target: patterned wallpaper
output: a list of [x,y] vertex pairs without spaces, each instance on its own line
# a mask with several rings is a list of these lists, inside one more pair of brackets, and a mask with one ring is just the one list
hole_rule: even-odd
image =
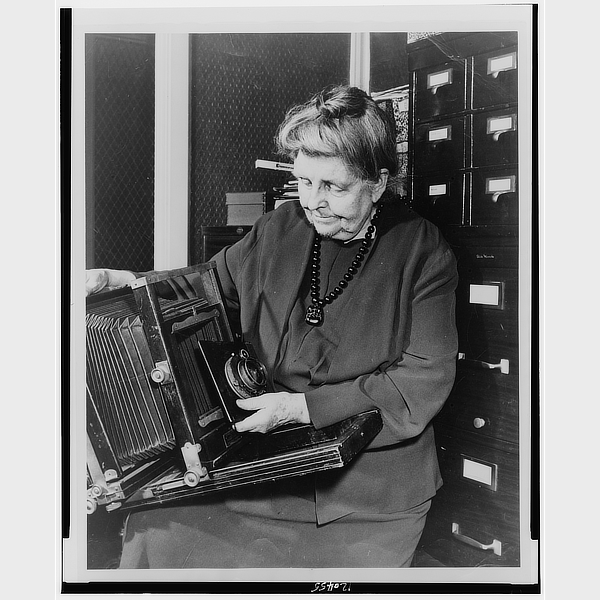
[[155,55],[153,34],[88,34],[86,42],[86,161],[87,261],[87,268],[99,267],[120,268],[142,271],[153,269],[154,251],[154,114]]
[[190,152],[190,263],[199,262],[201,255],[199,232],[201,226],[222,226],[226,224],[226,193],[263,191],[282,184],[290,174],[254,168],[256,158],[275,160],[273,138],[286,110],[292,105],[306,100],[314,93],[331,83],[348,83],[350,48],[350,34],[196,34],[192,36],[191,49]]

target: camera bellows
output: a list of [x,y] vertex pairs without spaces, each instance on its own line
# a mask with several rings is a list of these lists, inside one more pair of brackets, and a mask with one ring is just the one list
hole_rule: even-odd
[[175,438],[160,386],[152,386],[149,375],[155,367],[132,296],[123,298],[106,306],[96,306],[89,310],[86,319],[87,379],[88,395],[106,432],[106,436],[120,465],[124,467],[152,457],[174,447]]

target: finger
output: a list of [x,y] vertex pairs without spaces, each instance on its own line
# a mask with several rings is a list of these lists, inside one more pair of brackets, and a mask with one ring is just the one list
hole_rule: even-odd
[[86,295],[94,294],[102,290],[106,285],[108,281],[108,277],[105,270],[99,269],[92,269],[87,271],[86,272],[86,283],[85,287],[86,291]]
[[249,411],[262,409],[266,406],[264,402],[262,402],[257,398],[247,398],[243,399],[237,399],[236,404],[241,408],[245,410],[249,410]]
[[260,417],[260,411],[259,411],[242,420],[235,423],[234,427],[237,431],[241,433],[246,432],[260,432],[264,433],[266,431],[266,427],[263,421]]
[[253,408],[250,409],[256,409],[266,407],[268,407],[281,401],[281,393],[265,393],[257,396],[253,396],[248,398],[240,399],[236,400],[239,406],[246,405]]

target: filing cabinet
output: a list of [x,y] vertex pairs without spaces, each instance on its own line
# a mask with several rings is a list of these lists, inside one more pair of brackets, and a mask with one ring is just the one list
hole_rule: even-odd
[[516,566],[520,565],[519,410],[519,248],[518,93],[518,40],[514,32],[439,33],[408,45],[408,63],[410,75],[409,176],[409,201],[414,210],[438,225],[456,254],[459,276],[456,298],[456,315],[459,343],[456,380],[447,402],[434,422],[437,450],[444,484],[434,500],[421,541],[421,549],[445,566]]

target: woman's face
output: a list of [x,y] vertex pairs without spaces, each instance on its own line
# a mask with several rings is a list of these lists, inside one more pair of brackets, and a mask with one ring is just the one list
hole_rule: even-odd
[[340,159],[329,157],[309,157],[300,152],[294,162],[293,173],[298,180],[299,199],[308,220],[322,237],[345,241],[351,240],[366,231],[374,210],[374,206],[385,190],[388,175],[385,169],[381,172],[380,180],[376,184],[367,183],[356,178],[346,167]]

